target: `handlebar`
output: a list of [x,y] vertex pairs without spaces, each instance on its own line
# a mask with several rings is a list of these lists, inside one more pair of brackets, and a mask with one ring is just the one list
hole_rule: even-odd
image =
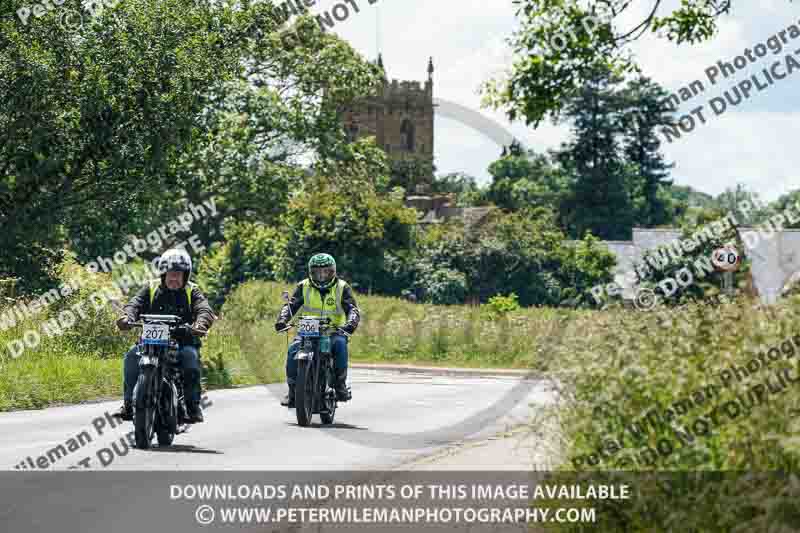
[[[287,327],[281,330],[276,331],[276,333],[282,333],[287,332],[292,329],[297,327],[297,323],[290,323]],[[335,334],[342,335],[349,338],[351,335],[344,331],[340,328],[336,328]],[[320,325],[328,326],[331,322],[331,318],[324,318],[320,319]],[[298,317],[301,318],[306,318],[304,317]]]
[[[187,331],[190,335],[198,337],[206,337],[208,332],[203,332],[196,330],[188,323],[176,325],[164,324],[169,326],[170,330],[177,330],[181,329]],[[134,322],[128,324],[133,328],[141,328],[144,326],[144,322]]]

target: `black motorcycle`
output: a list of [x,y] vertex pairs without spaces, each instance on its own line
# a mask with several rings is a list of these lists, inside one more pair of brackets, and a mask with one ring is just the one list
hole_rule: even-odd
[[181,318],[173,315],[141,315],[141,322],[133,325],[143,329],[137,346],[140,354],[139,365],[139,376],[133,392],[135,438],[136,448],[149,449],[154,433],[160,446],[171,446],[176,434],[184,432],[188,421],[183,380],[179,356],[179,347],[176,337],[196,334],[187,323],[181,324]]
[[305,427],[310,425],[313,414],[319,414],[323,424],[333,424],[337,403],[335,390],[336,380],[335,367],[331,347],[331,337],[338,329],[330,325],[330,319],[310,316],[300,316],[298,321],[282,331],[297,327],[301,345],[295,356],[298,370],[295,386],[295,406],[298,425]]

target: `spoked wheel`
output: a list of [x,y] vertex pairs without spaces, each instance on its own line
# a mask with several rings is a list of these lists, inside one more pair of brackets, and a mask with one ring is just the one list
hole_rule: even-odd
[[176,396],[177,396],[176,388],[172,385],[162,389],[161,404],[161,408],[159,412],[159,423],[157,424],[156,435],[159,446],[170,446],[172,443],[177,432],[177,417],[178,417]]
[[295,404],[297,420],[299,425],[305,427],[310,425],[313,414],[313,400],[314,392],[312,370],[306,360],[302,360],[298,362],[298,370],[295,389]]
[[333,423],[335,415],[337,404],[334,388],[335,386],[335,380],[333,372],[329,367],[325,372],[326,376],[323,386],[323,395],[324,401],[323,412],[320,413],[322,423],[328,425]]
[[173,442],[175,435],[168,430],[161,428],[157,433],[157,438],[159,446],[170,446]]
[[155,422],[157,406],[155,400],[155,383],[156,369],[152,367],[145,367],[140,369],[140,374],[135,389],[135,417],[134,421],[135,429],[135,439],[136,447],[140,449],[149,449],[155,430]]

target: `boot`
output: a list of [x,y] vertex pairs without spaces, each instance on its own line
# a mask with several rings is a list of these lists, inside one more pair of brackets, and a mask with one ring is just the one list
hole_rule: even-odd
[[202,411],[199,404],[187,406],[188,416],[188,423],[192,424],[197,423],[203,423],[204,419]]
[[352,396],[346,382],[348,373],[347,368],[341,370],[336,369],[336,385],[335,389],[337,401],[342,402],[346,402],[351,400]]
[[113,414],[114,417],[120,418],[125,421],[133,421],[133,412],[132,401],[124,401],[123,405],[122,405],[118,411]]
[[288,393],[281,402],[281,405],[290,408],[295,408],[295,386],[291,383],[288,387]]

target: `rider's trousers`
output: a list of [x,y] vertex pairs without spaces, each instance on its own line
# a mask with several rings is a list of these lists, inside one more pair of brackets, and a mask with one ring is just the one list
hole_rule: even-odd
[[[189,345],[184,345],[179,348],[178,356],[183,373],[185,393],[187,405],[198,405],[200,401],[200,392],[201,366],[197,347]],[[134,387],[138,379],[139,371],[139,356],[138,348],[135,344],[126,354],[124,360],[124,389],[123,393],[125,401],[131,401]]]
[[[340,335],[333,335],[331,338],[331,350],[334,357],[334,365],[337,370],[346,369],[348,366],[348,341],[347,337]],[[295,337],[289,347],[287,357],[286,369],[287,383],[294,386],[297,374],[297,362],[294,357],[301,347],[301,341],[300,337]]]

